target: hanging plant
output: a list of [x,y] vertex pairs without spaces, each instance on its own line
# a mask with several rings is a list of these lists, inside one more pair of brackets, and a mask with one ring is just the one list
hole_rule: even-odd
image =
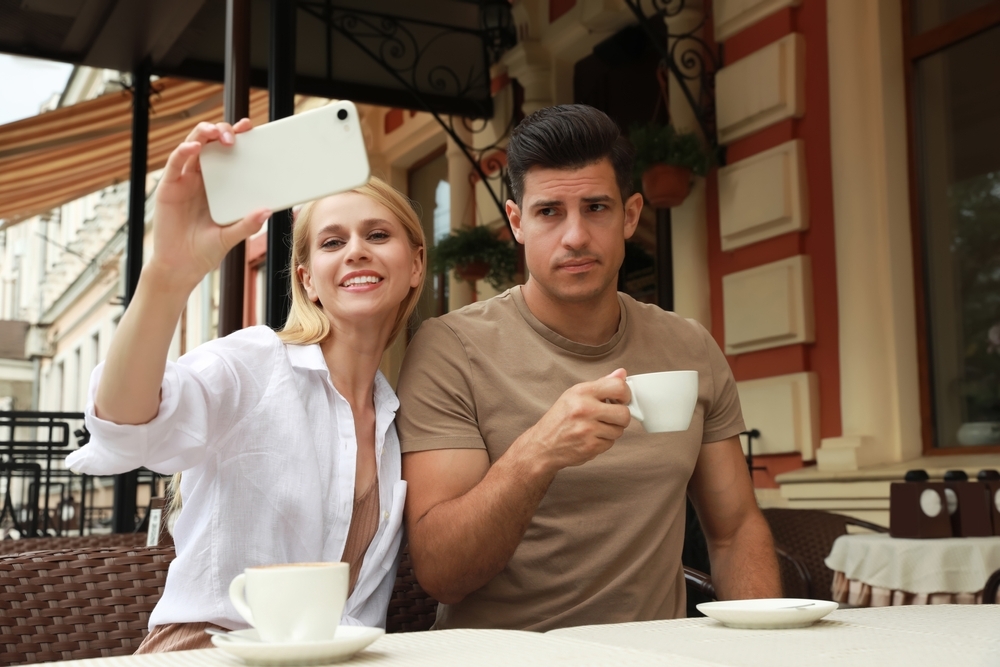
[[669,208],[681,204],[689,193],[693,175],[705,176],[711,165],[710,157],[697,133],[678,133],[672,125],[650,123],[643,126],[635,126],[630,133],[630,139],[636,150],[635,161],[635,178],[641,182],[642,192],[651,205],[658,208]]
[[456,277],[473,283],[477,280],[485,280],[495,289],[499,290],[513,281],[517,268],[516,254],[513,242],[499,238],[495,232],[486,226],[478,226],[453,231],[434,245],[430,252],[430,268],[433,273],[444,273],[453,269]]

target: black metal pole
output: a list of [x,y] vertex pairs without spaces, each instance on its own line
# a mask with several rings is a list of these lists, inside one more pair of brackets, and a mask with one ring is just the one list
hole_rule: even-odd
[[[249,116],[250,21],[249,0],[226,0],[226,43],[224,85],[224,117],[227,122],[232,123]],[[220,268],[220,296],[218,334],[222,337],[242,328],[244,311],[245,243],[241,242],[231,249],[224,259]]]
[[[133,84],[133,106],[129,203],[128,235],[126,257],[126,285],[125,304],[127,308],[135,293],[143,263],[143,244],[145,228],[146,183],[148,147],[150,79],[150,63],[148,59],[137,65],[132,74]],[[134,532],[136,511],[137,470],[115,476],[113,496],[113,530],[117,533]]]
[[672,240],[671,209],[656,209],[656,264],[657,298],[658,305],[663,309],[669,311],[674,311],[674,282]]
[[[269,76],[269,117],[272,121],[294,115],[294,97],[297,3],[286,0],[271,0],[271,20]],[[292,211],[275,211],[268,223],[267,258],[266,323],[274,329],[280,329],[285,323],[290,307],[290,276],[289,269],[292,223]]]

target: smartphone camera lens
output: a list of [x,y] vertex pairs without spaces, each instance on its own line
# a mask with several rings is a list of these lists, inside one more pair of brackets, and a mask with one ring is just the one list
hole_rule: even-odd
[[346,120],[348,116],[348,111],[344,109],[340,109],[342,110],[339,110],[337,115],[340,120]]

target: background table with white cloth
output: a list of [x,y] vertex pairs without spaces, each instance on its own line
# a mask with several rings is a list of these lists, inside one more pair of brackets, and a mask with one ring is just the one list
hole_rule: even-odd
[[[938,606],[837,610],[810,627],[778,630],[746,630],[727,628],[708,618],[688,619],[571,628],[542,633],[498,630],[444,630],[386,635],[344,664],[372,667],[444,667],[474,665],[481,667],[589,666],[754,667],[883,667],[944,666],[983,667],[1000,665],[1000,606],[994,605]],[[71,661],[50,664],[69,667],[232,667],[241,663],[217,649]]]
[[925,539],[892,538],[887,534],[856,534],[838,537],[824,563],[834,572],[833,600],[856,607],[920,604],[971,604],[981,602],[982,591],[989,576],[1000,567],[1000,537]]

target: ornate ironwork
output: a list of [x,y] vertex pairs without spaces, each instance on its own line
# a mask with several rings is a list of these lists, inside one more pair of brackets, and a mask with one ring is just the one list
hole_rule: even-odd
[[[337,33],[364,53],[413,97],[416,106],[431,114],[461,150],[472,166],[476,175],[484,184],[501,215],[509,226],[502,197],[505,169],[495,154],[513,126],[514,113],[507,128],[490,145],[477,147],[464,142],[454,116],[443,117],[428,99],[429,94],[476,99],[476,91],[490,91],[490,68],[514,42],[515,38],[507,4],[489,0],[480,1],[480,25],[476,29],[420,19],[398,17],[377,12],[337,6],[330,0],[298,0],[300,9],[324,23],[327,29],[327,76],[331,78],[333,69],[333,33]],[[478,39],[482,59],[481,63],[456,63],[447,49],[448,39]],[[476,136],[485,131],[493,115],[492,102],[483,105],[480,119],[458,118],[467,133]],[[493,186],[499,183],[499,192]]]
[[[724,164],[724,153],[717,141],[715,99],[715,73],[722,67],[721,57],[716,48],[701,36],[705,23],[705,18],[689,31],[680,33],[671,32],[667,23],[666,44],[652,28],[650,21],[655,18],[666,19],[677,17],[686,9],[687,0],[624,0],[638,20],[650,42],[659,52],[662,58],[662,64],[675,78],[719,164]],[[650,9],[649,14],[644,10],[644,6]],[[697,82],[697,90],[692,89]]]

